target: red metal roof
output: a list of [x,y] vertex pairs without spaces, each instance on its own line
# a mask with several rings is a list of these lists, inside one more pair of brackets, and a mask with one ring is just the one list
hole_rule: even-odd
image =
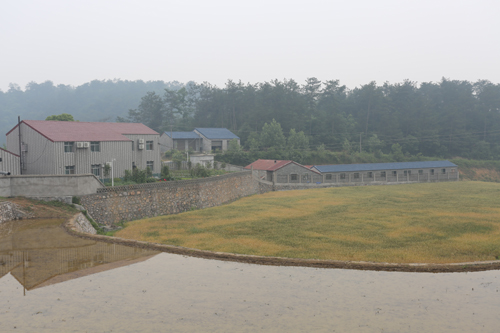
[[9,153],[17,157],[18,157],[20,156],[9,151],[2,148],[0,148],[0,150],[4,151],[5,152]]
[[267,170],[271,171],[270,169],[276,165],[278,164],[282,166],[292,161],[288,160],[274,160],[258,159],[258,160],[250,164],[243,169],[251,169],[253,165],[254,170]]
[[[53,142],[60,141],[131,141],[123,134],[129,134],[158,135],[160,134],[141,123],[121,123],[99,122],[81,122],[59,121],[29,120],[23,120],[22,122]],[[18,126],[16,125],[7,135],[13,131]]]

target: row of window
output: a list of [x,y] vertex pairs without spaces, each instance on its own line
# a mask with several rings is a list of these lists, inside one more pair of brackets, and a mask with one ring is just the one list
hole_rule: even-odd
[[[410,176],[411,174],[411,170],[404,170],[403,175],[406,176]],[[326,174],[326,180],[332,180],[333,178],[333,174]],[[380,175],[381,179],[386,177],[386,171],[382,171],[381,170]],[[353,173],[353,178],[355,179],[359,179],[360,177],[360,173]],[[346,173],[340,173],[339,176],[340,179],[346,179]],[[373,178],[373,172],[367,172],[367,178]],[[435,169],[430,169],[430,175],[435,175]],[[392,176],[395,177],[397,176],[397,171],[392,171]],[[441,170],[441,174],[446,174],[446,169],[444,168],[442,169]],[[418,175],[423,175],[423,170],[418,170]],[[451,172],[454,173],[456,169],[451,169]]]
[[[94,164],[92,165],[91,166],[91,171],[95,176],[100,177],[101,175],[101,171],[102,167],[101,164]],[[71,166],[66,166],[65,169],[65,174],[75,174],[75,166],[73,165]],[[150,169],[152,171],[154,171],[154,161],[147,161],[146,163],[146,167]],[[135,163],[133,163],[133,168],[135,168]]]
[[[75,142],[64,142],[64,152],[71,153],[69,152],[74,152],[75,144]],[[100,152],[101,150],[100,146],[100,142],[96,141],[92,141],[94,142],[90,142],[90,151],[95,152]],[[152,151],[154,146],[153,141],[152,141],[146,141],[145,145],[145,149]],[[132,142],[132,150],[134,150],[134,142]]]

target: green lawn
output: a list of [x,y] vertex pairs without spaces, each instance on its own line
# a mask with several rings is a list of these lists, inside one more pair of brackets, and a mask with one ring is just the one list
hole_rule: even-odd
[[228,205],[184,213],[129,222],[124,229],[114,234],[120,237],[206,250],[256,255],[301,258],[409,263],[413,262],[444,263],[500,259],[500,184],[477,182],[450,182],[379,186],[349,187],[266,193],[241,199]]

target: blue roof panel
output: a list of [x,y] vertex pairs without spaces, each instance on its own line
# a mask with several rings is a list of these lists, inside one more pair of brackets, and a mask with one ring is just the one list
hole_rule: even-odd
[[171,137],[171,133],[173,138],[174,139],[200,139],[200,136],[196,133],[194,131],[188,132],[171,132],[165,131],[167,132],[163,132],[169,137]]
[[425,168],[434,168],[457,167],[455,164],[448,161],[421,161],[417,162],[404,162],[382,163],[355,164],[335,165],[321,165],[313,166],[322,173],[335,172],[351,172],[366,171],[389,170],[414,169]]
[[238,139],[240,138],[226,128],[197,128],[194,130],[196,130],[204,136],[209,139]]

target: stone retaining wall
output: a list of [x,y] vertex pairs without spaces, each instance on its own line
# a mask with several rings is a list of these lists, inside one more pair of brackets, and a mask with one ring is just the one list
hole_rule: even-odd
[[269,190],[263,189],[252,175],[251,170],[214,177],[183,181],[176,181],[98,189],[98,194],[84,195],[80,199],[82,204],[94,220],[100,224],[113,225],[123,221],[129,221],[149,217],[179,213],[195,209],[201,209],[220,205],[248,195],[265,192]]
[[92,225],[85,216],[81,213],[80,213],[76,215],[66,224],[69,229],[82,233],[91,234],[96,236],[97,232],[93,227]]
[[22,211],[20,209],[17,205],[11,202],[6,201],[4,202],[0,202],[0,223],[16,219],[28,218],[32,217],[32,214],[29,214]]

